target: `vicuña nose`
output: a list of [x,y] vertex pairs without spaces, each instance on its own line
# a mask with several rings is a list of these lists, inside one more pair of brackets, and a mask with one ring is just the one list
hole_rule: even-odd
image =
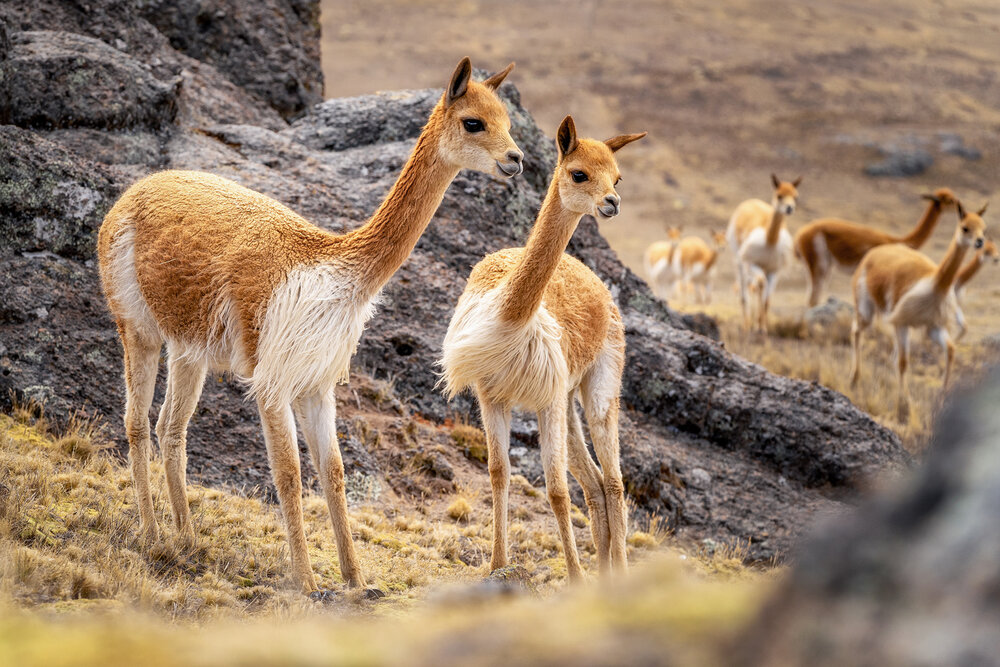
[[617,208],[620,203],[620,198],[616,195],[610,195],[610,194],[604,197],[605,202]]
[[511,161],[515,163],[520,164],[524,155],[520,151],[512,150],[507,152],[507,158]]

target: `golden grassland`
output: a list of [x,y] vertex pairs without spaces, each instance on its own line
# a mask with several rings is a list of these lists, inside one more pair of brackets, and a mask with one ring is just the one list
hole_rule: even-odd
[[[745,568],[738,548],[708,553],[678,548],[661,530],[633,531],[628,539],[634,574],[625,581],[565,587],[563,561],[554,532],[526,511],[512,522],[513,561],[522,564],[528,576],[521,595],[503,595],[486,583],[490,526],[476,520],[490,500],[470,491],[458,494],[446,512],[456,518],[434,518],[392,507],[354,507],[351,524],[365,571],[388,595],[374,603],[344,589],[337,569],[334,542],[324,502],[313,494],[304,503],[311,558],[320,580],[340,592],[332,603],[318,604],[297,593],[287,578],[287,549],[277,507],[224,491],[193,486],[188,489],[197,538],[190,544],[173,536],[163,493],[162,465],[152,463],[159,492],[155,501],[164,536],[158,544],[146,548],[137,541],[135,513],[127,466],[106,449],[92,424],[77,421],[59,433],[31,409],[17,409],[13,415],[0,415],[0,664],[190,664],[438,663],[461,654],[467,663],[545,656],[562,661],[614,649],[639,658],[665,651],[703,662],[751,617],[775,572]],[[514,480],[511,493],[542,504],[544,499],[524,478]],[[575,510],[574,521],[585,533],[586,516]]]

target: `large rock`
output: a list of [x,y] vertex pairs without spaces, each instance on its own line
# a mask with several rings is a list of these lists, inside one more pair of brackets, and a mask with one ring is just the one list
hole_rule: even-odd
[[72,127],[89,127],[115,129],[143,126],[157,128],[173,121],[177,108],[177,94],[180,84],[180,78],[166,82],[158,80],[145,65],[99,40],[67,32],[33,31],[14,33],[11,48],[0,62],[0,123],[11,123],[24,127],[46,129]]
[[46,251],[83,260],[93,260],[96,244],[96,234],[104,215],[113,203],[119,191],[113,184],[104,167],[95,164],[34,133],[7,125],[0,128],[0,253]]
[[996,408],[1000,399],[1000,373],[995,371],[984,385],[955,398],[939,420],[926,460],[918,472],[897,491],[872,500],[848,516],[822,526],[804,548],[790,576],[746,634],[743,647],[733,655],[745,656],[742,664],[765,665],[995,665],[1000,651],[1000,510],[1000,416]]
[[140,4],[139,12],[170,40],[171,46],[197,60],[212,64],[234,83],[263,99],[286,117],[299,115],[308,107],[322,100],[323,85],[319,48],[319,4],[313,0],[257,0],[253,3],[242,0],[152,0]]
[[[224,92],[216,68],[164,44],[164,35],[124,4],[120,21],[91,26],[68,4],[42,2],[29,9],[16,28],[31,30],[59,15],[112,42],[147,35],[153,46],[127,49],[158,77],[183,65],[177,117],[163,129],[126,133],[86,127],[37,132],[4,127],[0,156],[13,163],[7,191],[0,188],[2,213],[15,223],[0,246],[0,402],[13,393],[45,401],[54,418],[78,408],[104,417],[112,435],[123,449],[121,359],[113,325],[104,307],[92,252],[94,231],[108,205],[135,177],[162,168],[208,169],[275,197],[325,228],[341,233],[363,223],[392,186],[439,91],[413,91],[326,102],[290,126],[266,116],[252,94]],[[711,320],[679,316],[650,294],[644,283],[623,266],[587,216],[568,248],[606,281],[625,317],[629,348],[622,423],[623,470],[629,491],[640,508],[665,516],[679,534],[718,542],[749,541],[751,556],[766,559],[787,552],[797,534],[819,513],[842,510],[839,500],[881,471],[901,467],[908,460],[897,439],[837,394],[817,386],[777,377],[732,356],[707,335],[718,335]],[[390,378],[411,409],[434,421],[476,411],[469,395],[449,404],[435,387],[437,359],[447,323],[471,267],[487,252],[524,243],[545,192],[555,157],[553,145],[522,107],[516,88],[507,84],[500,90],[510,109],[513,135],[528,155],[524,174],[512,181],[463,171],[448,191],[437,214],[412,255],[385,289],[383,303],[362,339],[354,365],[356,376]],[[191,478],[210,483],[253,486],[267,484],[267,463],[257,417],[235,381],[210,376],[189,436]],[[519,419],[518,435],[530,458],[538,456],[530,420]],[[95,0],[97,16],[110,16],[112,0]],[[370,473],[372,461],[353,455],[348,459]],[[272,6],[261,1],[246,12]],[[224,28],[217,35],[240,35]]]

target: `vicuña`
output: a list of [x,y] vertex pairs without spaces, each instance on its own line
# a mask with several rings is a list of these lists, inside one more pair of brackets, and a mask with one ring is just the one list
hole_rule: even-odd
[[805,264],[809,277],[809,307],[817,305],[834,265],[849,273],[853,272],[866,253],[876,246],[893,243],[901,243],[918,250],[929,238],[943,210],[957,202],[954,194],[947,188],[941,188],[930,194],[921,195],[930,202],[919,222],[909,234],[898,237],[862,224],[839,219],[822,219],[811,222],[797,232],[794,240],[796,256]]
[[336,434],[334,385],[348,380],[350,360],[381,289],[409,255],[460,169],[467,168],[512,177],[522,171],[522,154],[510,136],[508,113],[495,92],[514,64],[481,83],[471,81],[471,61],[461,60],[388,196],[368,222],[348,234],[336,235],[322,230],[273,199],[213,174],[188,171],[165,171],[132,184],[107,215],[100,230],[98,250],[102,283],[123,344],[127,396],[125,420],[142,536],[148,541],[158,536],[149,479],[151,444],[148,412],[151,405],[161,347],[166,342],[168,358],[167,391],[155,429],[165,462],[168,492],[175,526],[182,535],[193,537],[185,485],[187,426],[198,401],[207,369],[231,371],[246,382],[260,412],[271,470],[287,529],[294,581],[306,592],[317,590],[308,555],[302,515],[300,469],[295,430],[297,416],[330,509],[342,575],[353,588],[367,585],[357,561],[349,527],[343,465]]
[[[512,407],[524,407],[538,413],[541,455],[549,500],[557,521],[570,580],[583,578],[570,517],[567,466],[582,486],[591,519],[591,528],[601,572],[626,570],[626,510],[619,457],[618,419],[620,386],[625,356],[625,336],[620,314],[608,289],[588,267],[563,252],[584,213],[608,219],[619,213],[620,199],[615,189],[620,173],[613,153],[646,133],[616,136],[603,142],[578,138],[572,117],[566,116],[557,131],[558,160],[549,189],[525,248],[506,249],[487,256],[474,267],[449,326],[443,347],[443,377],[449,397],[470,386],[478,398],[487,440],[494,513],[494,535],[491,566],[495,569],[508,564],[507,525],[510,468],[508,451]],[[600,467],[589,456],[575,402],[578,394],[582,403]]]
[[929,338],[940,345],[945,355],[943,389],[948,386],[955,348],[947,329],[947,324],[954,316],[957,305],[953,287],[964,256],[969,248],[981,248],[985,241],[985,225],[981,217],[986,209],[985,205],[978,213],[966,213],[960,202],[956,202],[960,219],[949,247],[940,264],[936,264],[920,252],[902,244],[879,245],[865,255],[854,274],[852,284],[855,307],[855,318],[852,329],[854,363],[850,384],[856,385],[861,375],[861,335],[877,315],[884,316],[895,331],[895,351],[898,373],[898,392],[897,413],[900,420],[907,421],[909,400],[906,379],[909,351],[909,330],[916,327],[925,328]]

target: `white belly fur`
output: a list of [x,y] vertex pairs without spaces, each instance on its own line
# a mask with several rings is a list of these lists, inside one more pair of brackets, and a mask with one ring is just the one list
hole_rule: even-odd
[[446,392],[450,398],[469,387],[478,387],[491,402],[537,410],[552,404],[555,400],[565,400],[568,382],[568,370],[561,346],[562,329],[553,316],[542,306],[526,324],[516,325],[501,321],[496,317],[499,289],[483,293],[463,294],[450,323],[444,342],[441,363]]

